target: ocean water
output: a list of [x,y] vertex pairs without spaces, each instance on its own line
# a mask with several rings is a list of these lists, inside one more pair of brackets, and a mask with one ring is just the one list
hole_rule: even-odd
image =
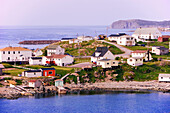
[[73,95],[57,96],[59,95],[43,98],[21,98],[14,100],[0,99],[0,113],[52,113],[169,113],[170,111],[170,94],[168,93],[163,93],[159,92],[153,93],[123,93],[119,92],[121,93],[100,94],[86,95],[81,95],[75,94],[77,95]]
[[[108,27],[104,26],[61,26],[51,27],[53,26],[47,27],[49,26],[44,27],[40,26],[42,27],[9,27],[1,26],[0,29],[0,48],[3,48],[9,46],[16,46],[27,47],[30,49],[42,48],[46,46],[47,46],[47,44],[43,45],[21,45],[17,44],[21,41],[28,40],[59,40],[62,38],[76,38],[78,34],[78,36],[86,35],[91,36],[96,36],[100,34],[106,34],[107,30],[105,29]],[[108,29],[108,35],[120,32],[125,32],[130,35],[134,32],[127,32],[132,29]]]

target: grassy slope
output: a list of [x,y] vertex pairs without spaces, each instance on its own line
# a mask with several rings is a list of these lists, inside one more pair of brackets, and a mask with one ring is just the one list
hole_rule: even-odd
[[121,50],[113,45],[107,44],[108,43],[103,43],[99,41],[92,40],[88,42],[87,41],[80,43],[80,46],[77,45],[79,44],[74,43],[76,44],[68,44],[68,42],[62,42],[54,43],[58,45],[59,45],[64,48],[65,48],[65,52],[70,54],[71,55],[76,56],[80,56],[78,55],[83,56],[88,56],[92,55],[96,48],[99,47],[110,47],[109,50],[114,54],[119,54],[123,53]]

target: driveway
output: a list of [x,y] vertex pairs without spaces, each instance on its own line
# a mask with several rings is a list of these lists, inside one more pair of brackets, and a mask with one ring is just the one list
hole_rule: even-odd
[[70,66],[66,66],[69,67],[75,68],[79,68],[91,66],[94,64],[87,62],[82,62],[84,63],[75,64]]
[[125,52],[126,53],[120,54],[115,55],[115,59],[117,57],[129,58],[131,54],[132,50],[129,49],[115,43],[106,41],[104,40],[100,40],[103,42],[114,45],[115,46],[121,50]]

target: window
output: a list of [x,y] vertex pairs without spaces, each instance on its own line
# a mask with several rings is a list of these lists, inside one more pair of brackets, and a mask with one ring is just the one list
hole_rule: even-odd
[[5,51],[3,51],[3,54],[5,54]]
[[10,51],[8,51],[8,54],[10,54]]
[[163,77],[160,78],[163,79]]
[[41,62],[41,60],[38,61]]
[[139,60],[142,61],[142,59]]
[[132,61],[132,59],[129,60]]
[[10,60],[10,57],[8,57],[8,60]]
[[52,71],[49,71],[49,74],[52,74]]
[[20,51],[18,51],[18,54],[20,54]]
[[115,64],[115,62],[112,63]]
[[15,54],[15,51],[13,51],[13,54]]
[[34,74],[35,75],[36,75],[35,71]]
[[137,62],[137,59],[136,60]]
[[106,64],[109,65],[109,63]]

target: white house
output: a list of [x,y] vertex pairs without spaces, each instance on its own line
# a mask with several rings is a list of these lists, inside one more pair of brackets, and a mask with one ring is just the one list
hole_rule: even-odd
[[38,48],[33,52],[34,57],[35,56],[39,56],[43,54],[42,50]]
[[97,61],[97,65],[101,66],[103,68],[111,68],[115,66],[119,66],[118,65],[119,62],[111,59],[102,59]]
[[145,61],[149,61],[153,59],[149,51],[145,50],[137,50],[135,51],[134,51],[131,53],[132,57],[140,57],[144,59]]
[[24,61],[28,61],[30,57],[31,59],[32,56],[32,51],[29,49],[24,48],[20,47],[10,47],[12,46],[0,49],[0,62],[9,62]]
[[82,40],[74,39],[70,39],[69,42],[69,44],[78,43],[82,43]]
[[32,65],[42,65],[42,57],[31,57],[29,60],[29,64]]
[[165,46],[152,46],[152,53],[155,53],[157,55],[164,55],[169,53],[169,49],[164,47]]
[[114,59],[114,54],[113,56],[112,52],[109,51],[107,47],[97,47],[97,48],[93,54],[92,53],[91,60],[92,63],[97,63],[98,60],[105,59]]
[[47,64],[51,64],[59,66],[65,66],[69,64],[72,64],[74,62],[74,58],[69,55],[55,55],[57,54],[50,56],[44,56],[42,60],[43,65]]
[[93,37],[91,36],[78,36],[77,39],[81,41],[88,41],[93,40]]
[[162,36],[161,32],[157,29],[159,28],[137,28],[133,34],[132,37],[134,37],[138,43],[140,41],[144,42],[150,39],[158,39],[158,37]]
[[110,41],[114,41],[118,43],[116,44],[127,46],[134,46],[135,44],[135,39],[132,37],[123,33],[124,34],[118,33],[120,34],[113,34],[108,37],[109,42]]
[[28,85],[29,87],[38,88],[42,85],[43,85],[42,81],[40,80],[30,80],[28,83]]
[[47,56],[52,56],[50,55],[57,54],[64,55],[65,51],[65,49],[60,47],[59,45],[49,45],[47,49]]
[[143,65],[143,58],[141,57],[131,57],[127,59],[127,64],[131,65],[132,66],[138,66]]
[[170,74],[159,74],[158,81],[161,82],[170,82]]
[[30,70],[22,72],[22,76],[25,77],[38,77],[42,76],[42,71],[40,70]]

